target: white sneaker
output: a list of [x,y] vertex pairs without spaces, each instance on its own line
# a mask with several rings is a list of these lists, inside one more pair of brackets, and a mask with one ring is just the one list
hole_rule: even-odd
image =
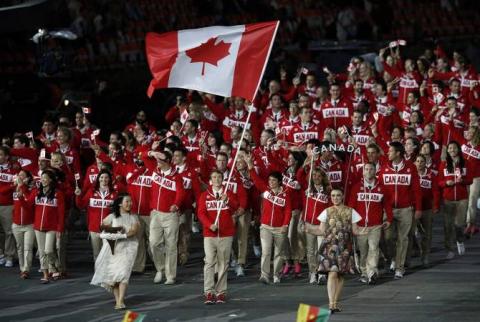
[[11,260],[7,260],[5,264],[5,267],[9,268],[13,267],[13,262]]
[[280,282],[280,278],[276,276],[274,276],[273,279],[273,283],[275,284],[279,284]]
[[316,273],[310,273],[310,277],[309,282],[310,284],[314,284],[317,283],[317,278]]
[[5,259],[4,255],[0,255],[0,265],[5,265],[6,261],[6,257]]
[[365,276],[361,276],[359,279],[360,282],[366,284],[368,283],[368,278]]
[[157,272],[154,279],[154,283],[157,284],[161,283],[162,279],[163,279],[163,275],[162,272]]
[[230,263],[230,267],[233,268],[237,267],[237,260],[235,259],[231,259]]
[[167,279],[164,284],[165,285],[171,285],[175,284],[175,280],[172,279],[170,280]]
[[458,254],[461,256],[465,254],[465,246],[463,242],[457,242],[457,246]]
[[447,254],[446,259],[449,260],[453,259],[455,257],[455,253],[451,251],[450,250]]
[[327,276],[324,274],[319,274],[318,279],[318,283],[319,285],[327,283]]
[[254,245],[253,248],[254,253],[255,257],[260,258],[261,256],[261,247],[256,245]]
[[395,273],[394,279],[402,279],[403,277],[403,272],[399,271],[401,270],[396,270]]
[[235,269],[237,277],[241,277],[245,276],[245,275],[242,265],[237,265]]
[[395,271],[396,267],[396,265],[395,261],[392,261],[390,267],[390,271],[393,271],[391,272]]
[[192,230],[191,228],[192,233],[196,234],[200,232],[200,230],[197,222],[193,222],[195,223],[192,223]]

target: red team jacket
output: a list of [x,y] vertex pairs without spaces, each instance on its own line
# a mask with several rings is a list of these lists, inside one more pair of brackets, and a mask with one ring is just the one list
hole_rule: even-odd
[[40,231],[53,231],[62,232],[64,231],[65,215],[65,204],[63,191],[56,190],[54,198],[50,199],[46,197],[38,197],[38,189],[34,188],[28,195],[22,195],[19,199],[22,206],[27,208],[28,207],[34,206],[34,229]]
[[[238,207],[238,203],[234,195],[231,191],[227,191],[228,200],[224,202],[217,199],[210,186],[208,189],[201,194],[198,200],[198,209],[197,211],[198,217],[204,227],[203,232],[204,237],[229,237],[235,235],[235,223],[232,216]],[[218,211],[220,211],[219,218],[216,231],[210,230],[210,226],[215,223]]]
[[385,187],[386,192],[390,194],[392,206],[394,208],[406,208],[414,205],[415,210],[422,210],[420,185],[417,171],[414,165],[406,161],[401,161],[396,171],[395,168],[390,162],[385,164],[380,171],[379,177],[380,179],[380,183]]
[[383,221],[384,210],[387,216],[387,221],[391,223],[393,219],[392,203],[389,194],[383,185],[376,180],[373,185],[366,185],[362,178],[361,181],[355,184],[352,188],[348,205],[359,213],[362,219],[356,224],[361,227],[369,227],[381,225]]
[[91,188],[87,193],[82,196],[76,196],[76,204],[80,209],[87,208],[88,228],[89,232],[100,232],[100,226],[104,218],[110,214],[110,209],[118,194],[114,191],[103,194],[99,191],[95,191]]
[[254,169],[250,170],[250,175],[255,185],[261,194],[263,199],[262,206],[262,211],[260,220],[261,224],[267,225],[273,227],[277,227],[288,226],[290,222],[292,210],[290,196],[287,189],[283,188],[280,193],[276,194],[271,191],[262,179],[257,174]]

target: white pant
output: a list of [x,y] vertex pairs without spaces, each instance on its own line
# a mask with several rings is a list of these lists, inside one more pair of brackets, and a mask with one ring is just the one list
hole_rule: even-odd
[[467,223],[475,224],[477,208],[477,203],[480,196],[480,177],[478,178],[474,178],[472,183],[469,187],[469,197],[468,201],[467,218]]
[[273,227],[266,225],[262,224],[260,228],[260,234],[262,251],[261,262],[261,276],[270,279],[272,250],[273,250],[274,254],[273,267],[273,277],[279,277],[282,266],[284,262],[285,244],[287,241],[287,233],[281,233],[282,227]]
[[[233,237],[204,237],[205,264],[204,267],[204,293],[223,294],[225,294],[227,290],[227,279],[228,263],[230,259]],[[218,274],[217,283],[215,283],[215,267],[217,268]]]
[[4,254],[7,260],[13,260],[15,253],[15,240],[12,231],[12,216],[13,206],[9,205],[7,206],[0,206],[0,224],[3,231],[5,235],[5,245],[0,245],[0,249],[4,248]]
[[166,280],[176,280],[177,260],[177,248],[179,225],[179,216],[175,213],[166,213],[153,210],[150,217],[150,232],[149,241],[153,259],[157,272],[165,271]]
[[31,268],[33,255],[33,246],[35,238],[35,233],[32,224],[28,225],[18,225],[14,223],[12,225],[12,231],[16,241],[17,250],[19,262],[20,272],[29,272]]
[[35,234],[38,246],[39,256],[40,254],[40,266],[41,270],[47,270],[52,273],[53,272],[58,272],[55,266],[56,256],[55,250],[56,238],[56,231],[41,231],[35,230]]
[[94,232],[89,232],[92,249],[93,253],[94,261],[95,262],[98,255],[100,251],[103,244],[103,240],[100,237],[100,233]]

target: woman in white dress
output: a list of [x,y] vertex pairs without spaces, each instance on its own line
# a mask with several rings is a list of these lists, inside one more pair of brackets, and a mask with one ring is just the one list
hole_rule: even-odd
[[[108,291],[113,292],[116,302],[115,309],[125,309],[124,299],[128,283],[136,256],[138,245],[138,241],[136,235],[139,228],[139,222],[137,216],[130,213],[132,202],[129,194],[121,194],[115,201],[112,207],[113,213],[109,215],[103,220],[101,228],[102,231],[101,238],[104,239],[102,248],[95,262],[95,273],[90,284],[103,287]],[[111,241],[114,241],[114,246],[109,245]]]

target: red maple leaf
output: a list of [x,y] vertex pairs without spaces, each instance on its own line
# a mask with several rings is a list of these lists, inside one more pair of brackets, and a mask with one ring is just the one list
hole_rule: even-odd
[[213,37],[215,38],[210,38],[207,42],[203,43],[197,47],[190,49],[186,51],[186,55],[191,58],[191,63],[199,62],[203,63],[202,68],[202,77],[204,74],[205,64],[208,63],[217,67],[218,61],[228,56],[231,43],[225,43],[223,40],[216,44],[217,37]]

